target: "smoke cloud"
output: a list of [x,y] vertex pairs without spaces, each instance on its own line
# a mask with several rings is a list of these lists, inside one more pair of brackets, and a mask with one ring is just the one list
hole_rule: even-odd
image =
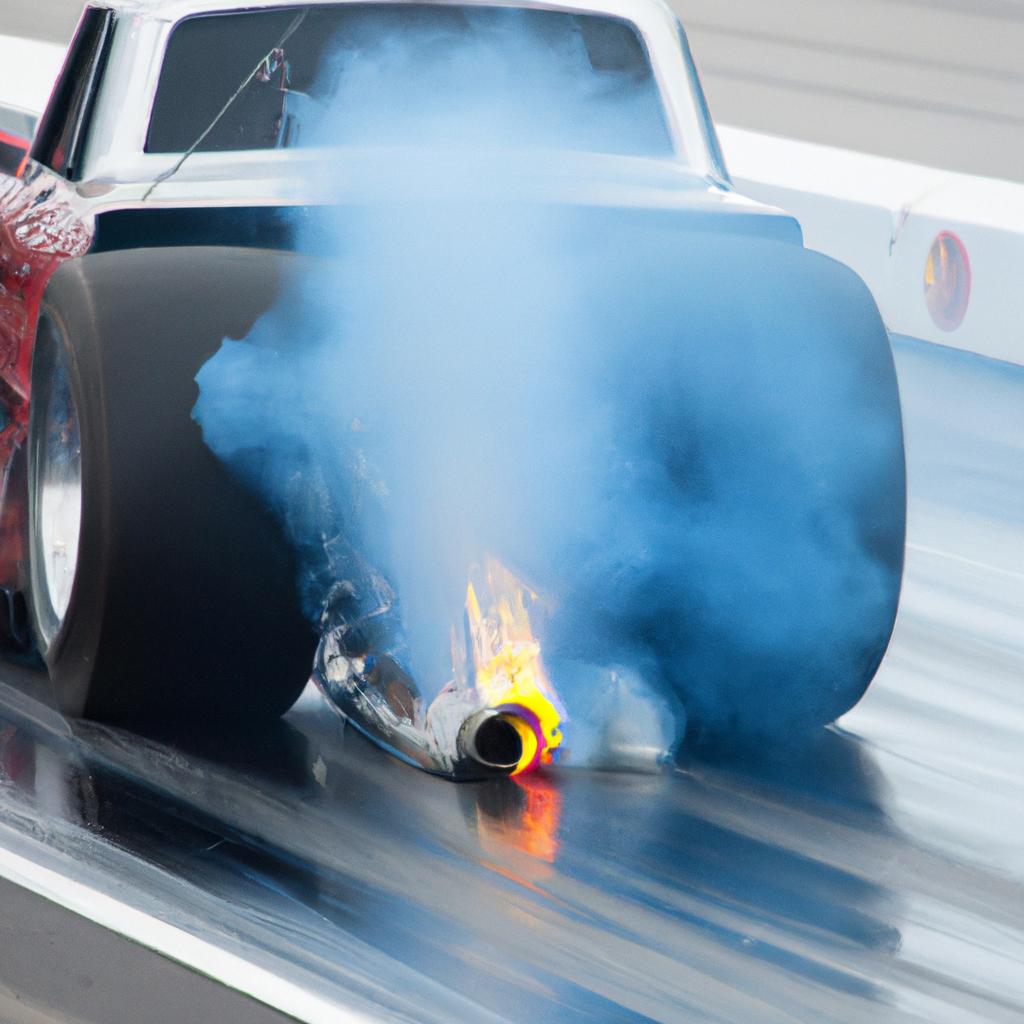
[[[451,627],[461,619],[470,568],[493,554],[538,592],[533,614],[547,668],[570,713],[567,747],[590,764],[609,761],[600,737],[626,732],[632,745],[672,745],[688,716],[692,730],[737,741],[784,736],[830,720],[858,697],[885,648],[899,584],[892,525],[902,514],[902,444],[886,375],[887,344],[862,285],[840,267],[779,241],[705,230],[702,212],[654,212],[621,204],[542,200],[538,182],[555,180],[560,194],[584,195],[601,167],[591,157],[566,158],[564,151],[660,156],[669,145],[654,83],[606,42],[594,44],[571,20],[547,26],[541,12],[479,11],[457,26],[421,12],[396,31],[387,14],[368,8],[335,43],[322,98],[302,104],[304,140],[340,143],[328,171],[337,202],[298,232],[297,248],[316,253],[245,340],[228,341],[200,372],[196,412],[207,443],[275,509],[302,554],[304,607],[316,623],[344,582],[356,601],[379,601],[381,585],[398,597],[387,618],[387,640],[428,699],[452,677]],[[594,45],[609,67],[595,71]]]

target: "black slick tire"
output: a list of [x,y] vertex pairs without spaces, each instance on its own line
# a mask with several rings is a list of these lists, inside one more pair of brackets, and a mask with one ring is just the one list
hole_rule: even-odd
[[[197,393],[194,375],[226,337],[243,337],[278,292],[288,254],[216,248],[166,248],[90,255],[61,267],[47,288],[34,356],[29,447],[29,506],[31,605],[34,628],[63,712],[130,726],[216,719],[240,722],[278,717],[294,702],[309,676],[316,639],[299,606],[296,559],[274,517],[209,451],[191,414]],[[56,629],[47,603],[38,518],[46,448],[42,420],[57,357],[62,358],[80,431],[82,510],[77,564],[66,613]]]

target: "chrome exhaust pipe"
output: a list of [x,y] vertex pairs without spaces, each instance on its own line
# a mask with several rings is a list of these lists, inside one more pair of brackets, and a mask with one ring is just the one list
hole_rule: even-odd
[[464,720],[458,732],[457,744],[461,758],[487,771],[495,773],[511,773],[519,764],[523,755],[523,742],[519,731],[505,712],[487,708],[475,712]]

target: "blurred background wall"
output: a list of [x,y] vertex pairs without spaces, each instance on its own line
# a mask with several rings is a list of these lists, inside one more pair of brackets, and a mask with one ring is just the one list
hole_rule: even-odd
[[[1024,0],[671,0],[686,25],[716,119],[723,123],[970,172],[1024,181]],[[72,31],[83,0],[0,0],[0,32],[66,42]]]
[[1020,0],[673,0],[687,28],[716,119],[723,123],[975,173],[1024,180],[1024,2]]

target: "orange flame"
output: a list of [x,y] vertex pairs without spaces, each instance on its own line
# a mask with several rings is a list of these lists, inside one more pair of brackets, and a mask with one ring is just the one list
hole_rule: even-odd
[[[477,805],[477,829],[482,848],[494,855],[508,853],[523,854],[542,865],[555,864],[560,848],[559,834],[562,809],[562,794],[554,780],[537,775],[527,775],[511,784],[519,798],[505,806],[493,810]],[[525,886],[530,884],[519,875],[511,873],[507,862],[504,868],[494,864],[487,865]],[[517,859],[513,856],[511,860],[514,865]]]
[[503,712],[519,734],[523,745],[523,753],[513,775],[552,761],[563,740],[561,724],[566,713],[543,667],[540,644],[531,630],[527,601],[536,601],[537,597],[522,581],[495,559],[488,558],[478,590],[472,581],[467,586],[466,609],[466,683],[477,691],[490,707]]

